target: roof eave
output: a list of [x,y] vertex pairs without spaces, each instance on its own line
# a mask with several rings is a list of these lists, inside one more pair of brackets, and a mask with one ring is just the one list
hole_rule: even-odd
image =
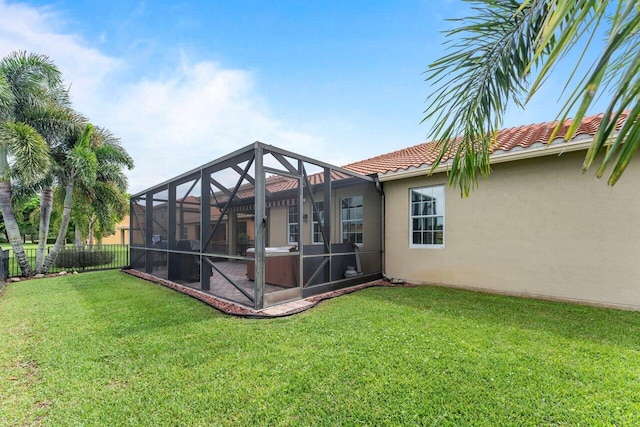
[[[529,148],[517,151],[510,151],[491,154],[490,163],[495,164],[519,160],[542,157],[552,155],[561,155],[564,153],[585,150],[589,147],[593,140],[593,137],[577,141],[572,141],[559,143],[533,148]],[[449,161],[440,165],[431,171],[432,165],[428,164],[403,170],[393,171],[378,175],[381,182],[410,178],[418,176],[431,175],[446,172],[450,169],[451,162]]]

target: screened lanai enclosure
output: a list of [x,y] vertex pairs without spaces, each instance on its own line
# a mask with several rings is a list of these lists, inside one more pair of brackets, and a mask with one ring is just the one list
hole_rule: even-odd
[[383,270],[382,193],[376,179],[283,150],[276,147],[258,142],[146,190],[131,197],[130,251],[132,268],[253,309],[258,309],[366,282],[380,278]]

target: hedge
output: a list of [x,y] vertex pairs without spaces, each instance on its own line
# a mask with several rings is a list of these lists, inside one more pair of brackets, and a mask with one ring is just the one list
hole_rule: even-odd
[[71,249],[62,249],[57,256],[55,263],[56,267],[63,268],[83,268],[108,264],[114,262],[115,257],[115,253],[113,252],[102,250],[95,250],[91,251],[85,250]]

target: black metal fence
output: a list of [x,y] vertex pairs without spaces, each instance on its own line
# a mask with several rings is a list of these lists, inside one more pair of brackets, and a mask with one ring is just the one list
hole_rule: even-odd
[[0,289],[2,286],[2,284],[4,280],[8,277],[9,271],[9,251],[7,250],[0,250]]
[[[86,245],[84,246],[67,246],[61,250],[53,266],[49,269],[49,273],[57,273],[63,271],[71,272],[76,271],[80,272],[94,270],[116,269],[129,266],[129,245],[95,245],[91,248]],[[6,265],[6,277],[21,276],[21,270],[11,250],[6,260],[0,260],[0,276],[2,273],[2,266]],[[36,255],[37,249],[27,248],[25,252],[32,267],[35,266]],[[53,247],[47,247],[47,255]]]

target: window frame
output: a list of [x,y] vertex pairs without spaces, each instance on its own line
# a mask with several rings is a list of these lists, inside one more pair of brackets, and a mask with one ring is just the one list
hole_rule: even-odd
[[[298,245],[298,240],[300,236],[299,210],[299,204],[289,204],[286,209],[287,215],[287,245]],[[297,227],[297,236],[295,241],[291,241],[291,226],[294,225]],[[292,216],[291,212],[291,208],[296,208],[295,216],[296,222],[290,222]]]
[[[426,249],[441,249],[445,248],[446,240],[446,195],[445,186],[441,184],[433,185],[409,188],[408,195],[408,217],[409,223],[408,231],[409,247],[411,248]],[[441,215],[440,213],[425,215],[413,215],[413,199],[412,195],[415,190],[434,189],[439,188],[442,193],[442,203],[443,211]],[[413,223],[414,219],[432,218],[436,218],[436,222],[438,217],[442,217],[442,243],[414,243],[413,238]]]
[[[322,214],[322,221],[316,221],[314,214],[313,204],[310,204],[311,214],[310,212],[311,220],[311,245],[322,245],[325,241],[315,241],[315,225],[322,223],[324,228],[324,218],[325,214],[324,207],[324,202],[325,201],[321,200],[316,202],[316,204],[321,204],[322,208],[320,211]],[[319,235],[322,237],[322,234]]]
[[[340,222],[340,240],[343,244],[345,242],[344,233],[344,223],[354,223],[361,222],[361,242],[353,242],[359,247],[364,244],[364,195],[353,195],[353,196],[341,197],[339,206]],[[345,220],[343,217],[343,200],[348,199],[353,199],[356,198],[360,198],[361,202],[360,206],[352,206],[350,201],[348,209],[352,209],[360,207],[362,210],[362,214],[360,219],[349,219]]]

